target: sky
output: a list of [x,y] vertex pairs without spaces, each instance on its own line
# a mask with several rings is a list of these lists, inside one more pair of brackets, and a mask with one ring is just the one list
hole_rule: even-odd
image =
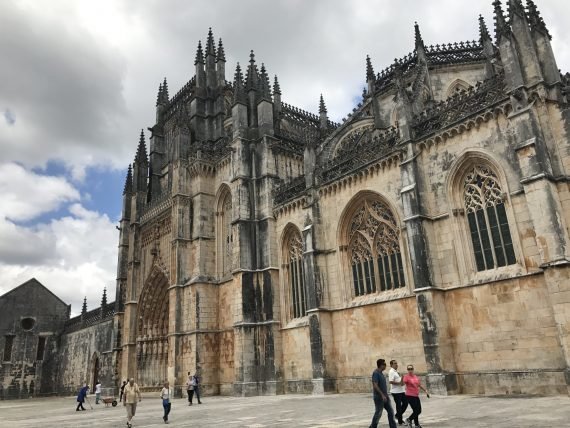
[[[419,0],[123,0],[0,0],[0,205],[0,295],[34,276],[73,308],[71,314],[78,314],[85,296],[90,310],[100,305],[103,288],[107,287],[109,301],[114,300],[121,197],[127,167],[134,157],[141,129],[153,126],[158,85],[166,76],[171,96],[194,75],[194,61],[198,40],[205,41],[209,26],[217,39],[222,38],[227,58],[226,79],[232,81],[236,63],[247,64],[252,48],[258,63],[264,63],[270,76],[278,74],[283,101],[317,114],[319,95],[323,94],[331,120],[340,121],[359,101],[365,82],[365,57],[370,55],[376,73],[413,50],[414,38],[413,24],[418,21],[426,45],[478,39],[478,14],[484,15],[489,31],[493,32],[492,0]],[[564,31],[568,13],[567,0],[535,0],[553,38],[552,42],[560,70],[570,71],[570,33]]]

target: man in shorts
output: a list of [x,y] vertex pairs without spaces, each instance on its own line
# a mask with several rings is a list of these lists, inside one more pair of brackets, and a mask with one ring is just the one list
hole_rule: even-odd
[[123,397],[123,403],[126,408],[127,414],[127,427],[131,428],[132,426],[131,422],[133,417],[135,416],[137,404],[137,395],[139,403],[142,399],[141,394],[138,385],[134,382],[134,378],[130,378],[128,383],[125,387]]

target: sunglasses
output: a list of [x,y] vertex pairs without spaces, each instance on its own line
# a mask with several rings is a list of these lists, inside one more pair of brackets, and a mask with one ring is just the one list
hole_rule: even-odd
[[407,370],[409,371],[410,370],[414,370],[414,368],[412,367],[408,367]]

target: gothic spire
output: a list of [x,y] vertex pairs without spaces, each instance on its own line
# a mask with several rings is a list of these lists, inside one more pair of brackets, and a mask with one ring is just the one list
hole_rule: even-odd
[[107,296],[106,287],[103,289],[103,293],[101,303],[101,308],[104,309],[107,304]]
[[156,106],[160,105],[162,102],[162,97],[163,99],[162,93],[163,89],[162,88],[162,83],[160,83],[159,86],[157,97]]
[[420,47],[425,49],[424,46],[424,42],[421,35],[418,23],[416,22],[414,23],[415,43],[415,48],[417,51]]
[[215,45],[214,39],[211,27],[210,27],[208,32],[206,50],[206,56],[210,55],[215,57],[216,56]]
[[258,86],[258,76],[257,67],[255,63],[255,56],[253,50],[251,50],[250,55],[250,59],[248,68],[247,73],[247,77],[245,85],[246,91],[248,92],[251,90],[256,90]]
[[169,101],[169,97],[167,80],[165,76],[162,86],[163,93],[162,91],[163,98],[163,102],[166,103]]
[[508,0],[508,13],[511,20],[512,20],[514,14],[516,14],[520,16],[521,17],[525,17],[525,12],[524,7],[521,0]]
[[276,74],[274,78],[273,90],[274,94],[282,95],[281,94],[280,86],[278,80],[277,75]]
[[327,113],[327,109],[325,105],[324,99],[322,94],[320,94],[319,109],[319,113]]
[[366,82],[375,80],[374,70],[373,69],[369,55],[367,55],[366,58]]
[[246,97],[244,89],[243,81],[243,77],[241,69],[239,62],[238,61],[236,68],[234,79],[234,104],[239,103],[246,104]]
[[531,30],[540,32],[546,35],[551,40],[551,36],[546,26],[544,21],[539,12],[533,0],[527,0],[527,5],[528,11],[527,16],[530,24]]
[[262,63],[260,71],[259,82],[259,87],[262,99],[264,99],[268,101],[271,101],[271,87],[269,81],[268,75],[265,67],[263,63]]
[[501,36],[510,34],[510,27],[507,23],[502,9],[501,0],[496,0],[492,3],[494,7],[495,33],[497,43],[499,43]]
[[124,188],[123,195],[127,195],[132,194],[133,187],[133,183],[132,170],[131,164],[129,164]]
[[140,140],[139,138],[139,143],[135,157],[135,163],[142,164],[140,163],[147,164],[148,164],[148,159],[145,140],[144,134],[144,130],[142,129],[141,128]]
[[85,315],[87,311],[87,302],[86,297],[85,295],[82,308],[81,315]]
[[482,15],[479,15],[479,21],[480,41],[482,45],[485,41],[491,41],[491,38],[487,28],[486,24]]
[[199,63],[204,64],[204,57],[202,48],[201,41],[199,41],[197,49],[196,57],[195,61],[195,65]]
[[226,61],[225,54],[222,42],[222,41],[221,37],[219,40],[217,54],[216,62],[221,61]]

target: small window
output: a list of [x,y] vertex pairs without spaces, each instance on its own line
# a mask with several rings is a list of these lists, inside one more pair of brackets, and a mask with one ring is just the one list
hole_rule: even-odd
[[38,340],[37,353],[36,360],[41,361],[44,359],[45,348],[46,344],[46,337],[39,337]]
[[34,328],[35,324],[35,319],[28,317],[21,319],[21,326],[23,330],[28,331],[32,330]]
[[12,350],[13,346],[14,336],[5,336],[5,342],[4,355],[3,360],[6,361],[11,361],[12,357]]

